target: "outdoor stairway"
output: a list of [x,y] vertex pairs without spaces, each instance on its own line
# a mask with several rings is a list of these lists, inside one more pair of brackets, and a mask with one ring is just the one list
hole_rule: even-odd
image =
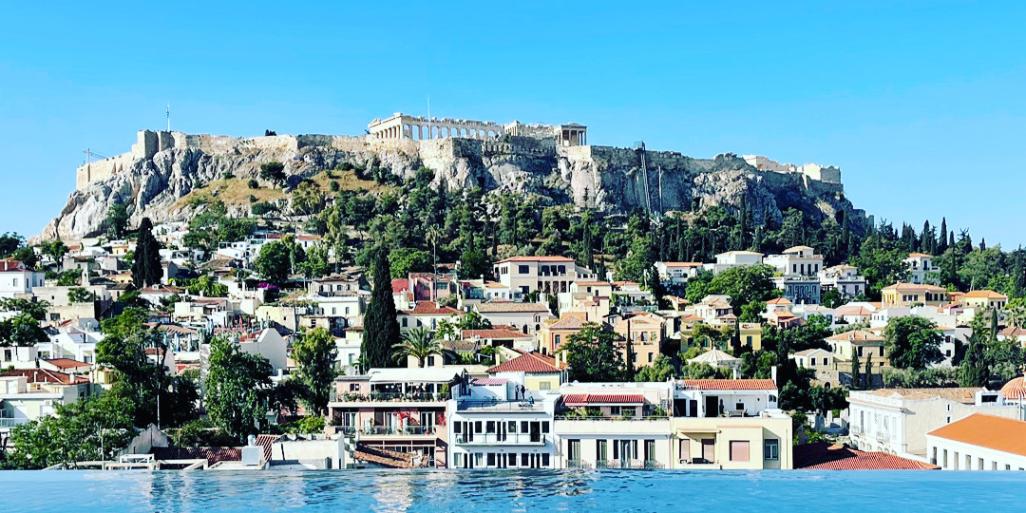
[[401,468],[406,469],[416,467],[413,454],[398,452],[370,446],[362,443],[358,443],[354,453],[354,459],[391,468]]

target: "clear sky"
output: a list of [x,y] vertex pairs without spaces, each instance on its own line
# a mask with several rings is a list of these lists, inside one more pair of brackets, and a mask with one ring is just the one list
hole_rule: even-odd
[[841,167],[848,196],[857,206],[891,222],[938,223],[945,214],[952,229],[970,228],[975,237],[1010,248],[1026,242],[1023,194],[1026,183],[1026,2],[874,1],[779,4],[774,2],[565,3],[561,2],[359,2],[345,7],[339,2],[161,2],[94,3],[78,2],[5,2],[0,19],[0,228],[34,236],[61,209],[74,186],[74,171],[87,147],[106,156],[128,151],[137,129],[164,127],[164,104],[171,102],[173,129],[189,132],[255,136],[270,128],[280,133],[361,134],[370,119],[399,111],[426,115],[429,96],[432,115],[508,121],[588,124],[590,144],[626,146],[642,139],[652,149],[669,149],[704,158],[725,152],[763,154],[780,161],[830,163]]

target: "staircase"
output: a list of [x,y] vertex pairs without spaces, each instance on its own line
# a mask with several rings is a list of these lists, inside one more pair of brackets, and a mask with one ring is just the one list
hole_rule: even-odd
[[375,464],[390,468],[405,469],[420,467],[425,465],[420,460],[423,458],[418,454],[406,453],[393,451],[357,442],[353,454],[354,459],[362,462]]

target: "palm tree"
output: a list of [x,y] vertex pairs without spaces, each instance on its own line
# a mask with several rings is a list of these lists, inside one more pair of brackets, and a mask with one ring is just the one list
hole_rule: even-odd
[[441,353],[442,349],[440,344],[431,331],[423,327],[417,327],[407,332],[403,337],[403,342],[393,345],[393,357],[398,363],[409,357],[415,357],[419,362],[419,367],[425,367],[426,361],[429,356]]

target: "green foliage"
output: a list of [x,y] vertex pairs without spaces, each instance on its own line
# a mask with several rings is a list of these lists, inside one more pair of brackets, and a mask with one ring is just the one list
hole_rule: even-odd
[[211,447],[230,446],[237,442],[227,436],[208,419],[196,419],[185,423],[180,427],[171,431],[171,439],[174,446],[179,447]]
[[205,402],[208,415],[215,425],[239,443],[249,435],[257,433],[267,411],[264,391],[270,384],[271,366],[267,360],[259,356],[245,353],[235,344],[223,337],[214,337],[210,343],[209,368],[205,384]]
[[885,330],[885,350],[889,357],[891,365],[896,368],[921,370],[944,359],[939,347],[943,338],[934,323],[928,319],[916,316],[907,316],[893,319],[889,322]]
[[54,240],[44,241],[39,246],[40,252],[49,258],[60,266],[64,255],[69,251],[67,247],[59,238]]
[[283,183],[285,180],[284,166],[281,162],[275,161],[271,161],[261,165],[259,175],[261,179],[277,184]]
[[280,240],[263,244],[257,257],[254,261],[254,268],[267,280],[276,284],[284,284],[287,280],[292,267],[292,257],[293,253],[289,242],[285,240]]
[[34,345],[38,343],[47,342],[49,338],[46,333],[40,326],[38,320],[28,313],[22,312],[12,317],[0,321],[0,346],[19,346]]
[[183,241],[185,247],[202,249],[206,251],[213,251],[223,242],[239,241],[248,238],[254,231],[256,225],[254,220],[249,218],[234,218],[228,215],[227,208],[219,199],[209,203],[204,210],[192,218],[189,223],[189,230]]
[[121,239],[125,237],[127,229],[129,217],[126,204],[117,201],[110,206],[103,224],[104,230],[109,237],[113,239]]
[[290,433],[301,434],[317,434],[323,432],[326,424],[325,421],[325,417],[319,415],[317,416],[306,416],[293,423],[289,424],[285,426],[285,431]]
[[5,232],[0,235],[0,258],[9,258],[19,247],[23,246],[24,242],[25,242],[23,237],[13,232]]
[[390,274],[392,278],[406,278],[410,272],[431,272],[432,258],[430,252],[413,248],[393,248],[389,253],[388,257],[390,264]]
[[741,357],[740,372],[742,377],[750,379],[769,379],[772,375],[772,368],[776,361],[775,355],[772,351],[761,350],[759,351],[742,353]]
[[316,328],[303,333],[302,337],[293,345],[292,353],[298,367],[297,378],[305,387],[304,399],[309,410],[319,415],[326,414],[335,378],[338,374],[336,363],[338,352],[333,338],[328,331],[322,328]]
[[912,369],[882,368],[884,386],[896,388],[918,388],[951,387],[958,386],[958,370],[953,368],[940,368],[935,367],[920,370]]
[[663,355],[658,355],[652,365],[646,366],[642,368],[636,373],[634,377],[636,382],[663,382],[672,377],[676,377],[677,374],[671,359]]
[[[709,272],[703,271],[688,282],[686,290],[686,298],[692,302],[699,302],[706,296],[712,294],[725,294],[731,296],[731,301],[735,314],[748,318],[757,317],[758,312],[764,309],[760,307],[765,301],[777,297],[779,293],[772,280],[775,268],[765,265],[740,266],[727,269],[715,275]],[[746,322],[756,322],[750,319]]]
[[0,298],[0,311],[15,311],[25,313],[29,315],[34,319],[39,320],[44,320],[51,304],[46,301],[33,299],[17,298]]
[[160,244],[152,234],[152,224],[149,218],[143,218],[138,231],[137,244],[134,253],[135,257],[132,269],[133,283],[138,288],[159,284],[163,276],[163,271],[159,254]]
[[259,184],[257,180],[255,179],[249,179],[247,182],[247,187],[251,189],[257,189],[259,188]]
[[9,453],[9,464],[15,468],[28,469],[39,469],[54,465],[73,466],[80,461],[113,460],[122,449],[127,446],[135,434],[132,421],[134,405],[124,397],[108,393],[96,398],[88,398],[65,405],[59,403],[55,405],[55,413],[16,427],[11,431],[11,441],[18,449]]
[[319,187],[316,183],[307,180],[300,183],[293,191],[291,197],[291,205],[294,212],[301,215],[307,215],[316,213],[323,209],[325,203],[325,199]]
[[253,202],[250,206],[250,211],[251,215],[258,216],[263,216],[278,210],[278,206],[274,203],[270,202]]
[[373,275],[373,284],[371,300],[364,317],[364,328],[361,349],[361,355],[368,367],[389,367],[392,362],[391,352],[394,345],[400,342],[399,327],[392,292],[388,258],[383,250],[378,250],[372,271]]
[[68,290],[68,301],[72,303],[80,303],[91,302],[95,300],[94,294],[82,287],[73,287]]
[[594,323],[588,323],[583,326],[581,330],[570,336],[568,342],[563,346],[566,352],[566,358],[569,368],[569,377],[571,381],[592,382],[603,382],[620,381],[626,379],[629,374],[621,354],[615,346],[615,334]]
[[402,342],[398,344],[393,345],[393,359],[400,363],[404,362],[409,357],[417,359],[419,363],[419,367],[425,367],[428,357],[441,354],[442,349],[438,340],[431,331],[423,327],[418,327],[409,330],[402,337]]
[[211,275],[204,274],[192,279],[191,279],[186,287],[187,292],[191,295],[210,297],[227,297],[228,293],[228,286],[220,283]]

